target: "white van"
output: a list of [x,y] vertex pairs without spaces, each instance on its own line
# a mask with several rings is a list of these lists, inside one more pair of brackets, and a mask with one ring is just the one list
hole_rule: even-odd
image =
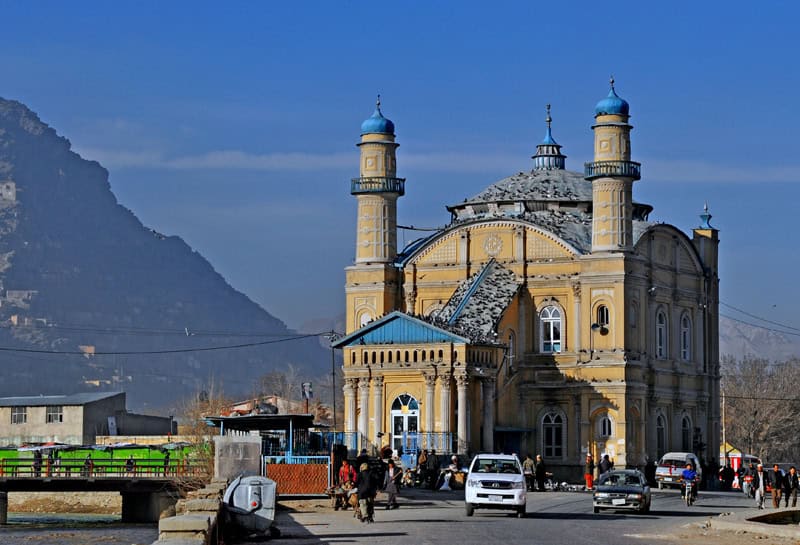
[[697,473],[698,479],[702,479],[702,469],[699,460],[695,454],[687,452],[670,452],[663,455],[657,465],[655,477],[660,490],[666,486],[671,487],[680,487],[681,478],[682,472],[685,468],[687,462],[691,462],[694,468]]

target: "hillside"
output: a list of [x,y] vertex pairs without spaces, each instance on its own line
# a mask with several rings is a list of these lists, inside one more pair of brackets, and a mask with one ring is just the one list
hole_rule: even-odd
[[[327,367],[330,355],[314,337],[288,342],[275,342],[295,333],[225,281],[204,258],[177,236],[166,236],[143,226],[133,213],[115,200],[105,168],[74,153],[68,140],[60,136],[21,103],[0,99],[0,350],[0,396],[87,391],[93,389],[126,390],[131,408],[170,406],[176,398],[221,385],[229,395],[251,394],[256,377],[291,364],[307,376],[314,376],[316,366]],[[74,355],[82,351],[128,353],[112,355]],[[214,347],[263,343],[259,346],[219,350]]]

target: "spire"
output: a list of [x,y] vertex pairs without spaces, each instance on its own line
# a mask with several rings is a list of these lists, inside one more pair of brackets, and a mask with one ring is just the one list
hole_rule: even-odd
[[707,201],[704,205],[704,213],[700,215],[702,222],[699,228],[702,229],[713,229],[715,228],[709,224],[710,220],[712,216],[709,212]]
[[534,161],[534,170],[550,170],[554,169],[561,170],[565,169],[565,160],[566,156],[562,154],[560,150],[561,146],[557,144],[552,135],[551,127],[552,119],[550,111],[552,105],[546,104],[546,133],[543,142],[538,145],[536,154],[532,157]]

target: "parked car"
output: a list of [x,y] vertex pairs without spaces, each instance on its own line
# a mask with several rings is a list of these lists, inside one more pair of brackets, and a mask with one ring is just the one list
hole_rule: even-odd
[[521,464],[516,455],[492,454],[479,454],[474,457],[469,468],[465,490],[465,507],[467,516],[473,516],[475,509],[504,509],[516,511],[519,518],[525,517],[527,495],[526,486]]
[[665,486],[674,487],[680,487],[681,477],[682,472],[685,468],[687,462],[691,462],[698,476],[698,480],[702,480],[702,469],[699,460],[695,454],[687,452],[670,452],[661,457],[657,465],[655,478],[659,489],[663,489]]
[[593,494],[593,511],[598,514],[601,509],[626,510],[634,510],[644,514],[650,510],[651,502],[651,491],[646,478],[642,472],[637,470],[612,470],[600,476]]

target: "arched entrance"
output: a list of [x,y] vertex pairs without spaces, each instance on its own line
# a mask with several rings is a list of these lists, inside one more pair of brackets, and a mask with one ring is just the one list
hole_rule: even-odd
[[412,396],[408,394],[401,394],[393,401],[390,412],[392,436],[391,441],[392,448],[397,454],[402,447],[404,452],[408,451],[412,444],[404,444],[404,437],[410,443],[416,444],[416,441],[419,428],[419,405],[416,399]]

